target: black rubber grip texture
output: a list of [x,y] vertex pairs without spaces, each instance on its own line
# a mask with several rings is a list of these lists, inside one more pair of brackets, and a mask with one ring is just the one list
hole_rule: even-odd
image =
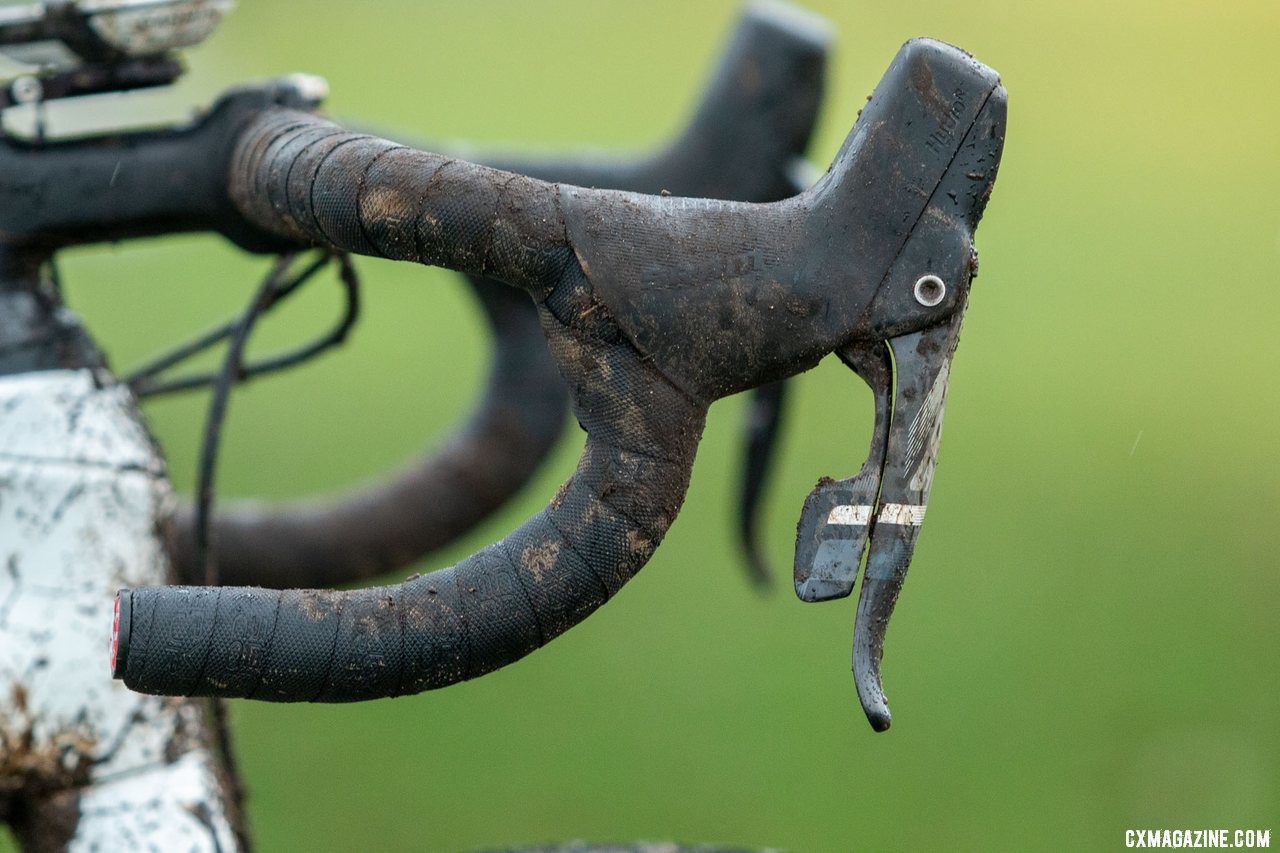
[[148,693],[248,697],[277,701],[352,701],[418,692],[480,675],[518,659],[571,627],[603,603],[644,564],[672,522],[683,500],[707,405],[680,392],[622,338],[606,311],[584,312],[582,302],[592,299],[590,285],[565,243],[556,186],[341,131],[315,116],[283,110],[266,114],[247,131],[230,173],[233,197],[251,221],[271,223],[292,239],[496,276],[534,292],[554,357],[562,367],[588,440],[577,470],[550,505],[503,540],[448,568],[389,587],[342,592],[188,587],[139,588],[127,596],[131,633],[121,639],[115,669],[131,688]]
[[[1003,141],[1004,93],[994,72],[953,47],[915,40],[900,50],[825,177],[800,197],[771,205],[663,198],[552,185],[343,132],[323,120],[287,110],[266,113],[243,134],[229,176],[233,200],[251,223],[298,240],[488,274],[531,292],[589,441],[577,471],[547,508],[505,539],[453,567],[395,587],[347,592],[273,592],[251,589],[138,588],[128,596],[130,635],[121,639],[117,667],[129,686],[142,691],[325,701],[356,700],[427,689],[492,670],[547,642],[591,612],[641,567],[666,532],[683,500],[708,401],[799,372],[836,348],[958,322],[972,271],[972,235],[993,183]],[[925,264],[954,284],[941,304],[922,309],[909,295]]]
[[[487,673],[522,657],[579,622],[612,596],[649,558],[673,520],[683,500],[706,408],[683,395],[638,357],[627,341],[560,325],[554,300],[541,309],[545,322],[561,329],[552,339],[557,361],[568,366],[577,411],[590,436],[576,471],[550,504],[509,536],[450,567],[392,586],[346,591],[181,587],[139,588],[122,598],[131,630],[120,639],[115,671],[132,690],[169,695],[211,695],[279,701],[352,701],[421,692]],[[562,291],[567,301],[586,288],[569,279]]]
[[249,221],[272,224],[277,233],[301,243],[330,246],[350,252],[445,267],[475,275],[494,275],[541,298],[570,262],[555,185],[403,146],[375,137],[347,132],[308,113],[280,110],[264,113],[244,134],[249,143],[239,146],[230,168],[230,192],[233,200]]
[[[426,454],[380,480],[324,500],[306,499],[275,504],[251,500],[234,501],[214,515],[212,533],[221,584],[271,587],[333,587],[379,576],[410,564],[458,538],[494,512],[527,483],[563,431],[569,394],[550,355],[534,305],[524,292],[487,280],[475,292],[494,334],[495,345],[487,383],[475,409],[453,434]],[[203,566],[195,559],[193,507],[184,504],[174,517],[169,550],[181,583],[203,584]]]
[[[272,587],[330,587],[367,579],[404,567],[458,538],[497,510],[530,479],[563,430],[568,392],[550,356],[534,307],[525,295],[491,279],[471,275],[470,282],[491,329],[494,345],[488,383],[474,412],[442,445],[382,480],[326,500],[267,504],[244,500],[223,505],[212,520],[221,583]],[[542,180],[655,194],[665,191],[684,196],[767,202],[794,195],[796,159],[805,151],[821,105],[830,36],[822,20],[802,12],[763,5],[746,7],[686,128],[661,150],[648,157],[535,159],[468,154],[467,159]],[[175,515],[170,550],[177,573],[186,583],[203,584],[204,564],[195,559],[193,512],[186,505]]]

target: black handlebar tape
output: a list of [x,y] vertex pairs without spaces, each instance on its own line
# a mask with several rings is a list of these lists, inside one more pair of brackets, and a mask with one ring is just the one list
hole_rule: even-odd
[[[529,480],[563,431],[569,392],[549,353],[537,314],[526,294],[484,279],[476,294],[494,335],[495,344],[485,391],[468,419],[440,446],[385,478],[326,500],[264,504],[254,501],[236,501],[213,516],[212,526],[221,583],[276,588],[337,586],[382,575],[408,565],[461,536],[501,506]],[[195,558],[193,510],[185,503],[175,515],[169,550],[179,578],[188,584],[203,584],[203,570]]]
[[[406,566],[458,538],[498,509],[528,481],[562,432],[568,392],[546,348],[536,313],[527,298],[492,279],[469,277],[494,336],[494,357],[485,391],[475,411],[444,445],[382,481],[329,500],[272,504],[244,501],[222,506],[212,521],[221,582],[272,587],[330,587],[374,577]],[[653,156],[629,160],[535,160],[483,155],[478,162],[539,179],[656,194],[664,190],[683,196],[766,202],[794,195],[794,162],[806,149],[822,98],[830,33],[821,17],[775,4],[760,4],[744,11],[689,124],[672,142]],[[178,574],[187,583],[203,583],[204,568],[195,560],[193,512],[185,505],[175,517],[170,551]]]
[[359,254],[440,266],[475,275],[496,277],[541,299],[574,260],[567,244],[557,186],[434,153],[423,152],[368,135],[352,133],[311,114],[289,110],[264,111],[245,131],[231,161],[228,186],[230,197],[248,221],[269,227],[295,243],[328,246]]
[[522,657],[572,627],[607,600],[642,567],[662,539],[682,504],[707,409],[677,390],[616,335],[598,336],[560,325],[553,304],[542,309],[545,322],[557,328],[551,343],[575,390],[576,407],[589,436],[577,470],[548,506],[503,540],[450,567],[391,586],[349,591],[297,590],[278,591],[243,587],[155,587],[121,592],[121,624],[113,673],[136,691],[169,695],[211,695],[279,701],[351,701],[415,693],[482,675]]
[[[486,672],[526,653],[586,616],[642,566],[680,509],[709,400],[801,372],[838,347],[893,337],[945,323],[965,304],[972,268],[972,234],[993,185],[1003,139],[1005,95],[995,72],[951,46],[917,39],[900,50],[826,175],[800,197],[761,205],[600,191],[548,184],[350,133],[305,113],[268,110],[242,134],[228,177],[233,201],[249,222],[294,240],[491,275],[531,293],[588,439],[578,470],[547,508],[505,539],[455,566],[395,587],[347,592],[143,587],[123,594],[116,670],[131,688],[162,694],[197,693],[275,699],[362,699],[424,689]],[[923,265],[938,263],[933,272],[952,284],[941,301],[925,306],[910,295]]]

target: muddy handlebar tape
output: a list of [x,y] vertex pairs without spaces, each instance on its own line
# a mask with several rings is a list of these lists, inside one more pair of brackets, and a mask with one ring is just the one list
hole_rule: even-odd
[[355,134],[303,112],[267,110],[243,131],[230,168],[231,198],[249,222],[292,240],[492,276],[532,296],[588,440],[577,470],[549,505],[510,535],[456,565],[394,586],[349,591],[166,587],[124,590],[113,671],[135,690],[164,694],[239,696],[280,701],[348,701],[416,692],[489,672],[537,648],[592,612],[644,564],[671,524],[683,500],[707,407],[715,399],[799,373],[834,351],[871,382],[857,353],[891,347],[896,356],[896,402],[908,418],[892,423],[879,460],[885,487],[867,503],[807,501],[799,530],[820,546],[809,567],[824,571],[844,564],[832,554],[869,540],[868,573],[856,627],[854,679],[872,727],[886,729],[890,720],[878,679],[884,632],[907,569],[931,484],[949,368],[976,263],[973,235],[994,183],[1004,137],[1006,96],[995,72],[956,48],[922,38],[904,44],[869,100],[827,173],[808,191],[782,202],[755,204],[650,196],[549,184]]
[[[335,586],[367,579],[407,566],[462,535],[496,511],[528,481],[562,433],[569,394],[548,351],[535,308],[525,296],[490,278],[468,277],[493,336],[493,357],[486,389],[472,413],[443,445],[377,483],[321,501],[303,500],[277,504],[243,501],[223,504],[212,520],[220,582],[278,588]],[[822,18],[777,4],[759,4],[745,9],[686,128],[656,154],[632,159],[591,158],[530,160],[511,157],[481,157],[480,162],[515,173],[573,185],[760,202],[779,200],[799,192],[792,175],[807,146],[822,99],[830,34]],[[193,509],[183,506],[176,515],[169,549],[180,578],[186,583],[203,584],[204,565],[196,559]]]

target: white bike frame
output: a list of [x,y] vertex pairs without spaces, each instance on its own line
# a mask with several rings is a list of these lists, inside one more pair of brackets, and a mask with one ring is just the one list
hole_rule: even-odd
[[24,843],[34,848],[230,851],[242,848],[236,829],[235,782],[221,770],[217,755],[218,732],[203,701],[138,695],[111,678],[106,653],[113,598],[119,587],[170,582],[169,562],[159,534],[161,520],[172,511],[173,496],[161,454],[143,423],[131,393],[100,370],[48,370],[0,379],[0,797],[21,785],[20,814],[9,816]]

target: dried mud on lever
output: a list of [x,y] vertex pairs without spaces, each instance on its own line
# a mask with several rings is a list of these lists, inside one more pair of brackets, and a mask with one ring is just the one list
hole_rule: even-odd
[[[76,136],[48,132],[44,102],[170,85],[185,69],[177,52],[204,39],[232,4],[229,0],[163,0],[153,3],[22,4],[0,10],[0,52],[25,56],[31,67],[0,87],[0,112],[32,111],[31,131],[0,127],[0,648],[0,740],[0,817],[33,849],[130,847],[244,849],[239,784],[219,697],[340,703],[416,693],[487,674],[552,641],[615,595],[654,555],[682,508],[710,404],[742,390],[753,394],[738,526],[756,582],[768,580],[755,519],[785,406],[787,380],[833,353],[873,389],[875,426],[865,464],[848,479],[823,477],[800,511],[793,583],[807,603],[848,597],[863,573],[853,624],[852,666],[858,698],[875,730],[891,724],[879,671],[887,629],[928,505],[952,364],[976,262],[974,233],[995,179],[1005,130],[1005,93],[995,72],[957,48],[920,38],[899,50],[824,175],[803,160],[822,99],[830,32],[810,15],[769,2],[745,9],[687,126],[653,154],[627,158],[529,160],[426,150],[347,129],[320,116],[324,81],[299,75],[233,89],[188,122],[144,130],[116,127]],[[449,443],[389,478],[321,504],[288,503],[262,509],[235,502],[212,514],[214,453],[231,386],[342,342],[361,305],[351,253],[443,266],[466,274],[494,335],[495,363],[483,398]],[[220,234],[242,250],[279,258],[244,314],[120,378],[62,298],[55,259],[66,248],[194,231]],[[451,566],[388,586],[334,590],[402,567],[474,528],[526,482],[560,436],[566,403],[588,436],[575,472],[538,513],[508,535]],[[137,408],[145,395],[213,386],[196,510],[174,499],[164,461]],[[255,320],[335,258],[347,305],[321,339],[262,358],[249,344]],[[181,372],[181,357],[230,341],[221,372]],[[110,626],[109,674],[101,641]]]
[[[161,694],[239,696],[276,701],[349,701],[419,692],[492,671],[546,643],[598,607],[645,563],[680,510],[708,405],[717,398],[795,375],[834,351],[893,405],[867,469],[879,487],[848,495],[829,484],[805,505],[798,554],[819,543],[798,573],[800,591],[815,599],[843,595],[866,547],[867,567],[855,622],[854,674],[860,700],[874,729],[891,723],[879,676],[885,629],[905,577],[931,487],[950,368],[974,267],[973,235],[995,178],[1004,137],[1005,95],[996,73],[956,48],[924,39],[907,42],[882,78],[828,172],[805,192],[767,205],[635,194],[551,184],[344,130],[323,119],[291,109],[263,110],[236,139],[231,154],[231,199],[246,221],[289,242],[442,266],[503,281],[530,295],[589,440],[562,497],[501,541],[446,569],[395,586],[307,593],[246,588],[132,588],[120,596],[131,630],[120,636],[116,672],[134,689]],[[523,553],[550,553],[556,558],[530,566]],[[326,618],[303,618],[303,597]],[[892,351],[892,387],[886,380],[886,347]]]

